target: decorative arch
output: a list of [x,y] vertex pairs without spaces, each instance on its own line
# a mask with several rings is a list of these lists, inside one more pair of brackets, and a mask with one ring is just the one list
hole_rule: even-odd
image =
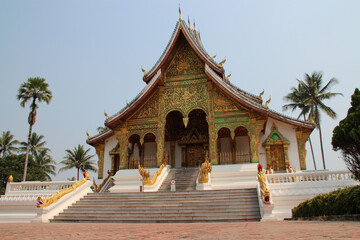
[[290,144],[290,143],[278,130],[275,124],[276,123],[273,123],[270,134],[268,136],[266,140],[264,141],[263,146],[265,147],[266,151],[267,165],[270,164],[274,170],[282,171],[286,170],[286,167],[289,163],[288,152],[288,148]]

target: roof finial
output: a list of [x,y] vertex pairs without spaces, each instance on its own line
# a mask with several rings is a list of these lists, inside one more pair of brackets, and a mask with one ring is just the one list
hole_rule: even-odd
[[218,64],[219,67],[222,68],[223,68],[223,65],[226,61],[226,56],[225,59]]
[[258,97],[262,100],[262,96],[264,93],[264,88],[263,90],[259,95]]
[[144,77],[147,73],[145,69],[144,70],[142,66],[141,65],[141,69],[144,74]]
[[180,2],[179,4],[179,20],[181,23],[182,19],[181,13]]
[[104,111],[104,115],[106,116],[106,120],[110,119],[109,118],[109,115],[107,114],[105,110]]
[[216,54],[215,54],[212,58],[213,61],[216,57],[218,55]]
[[231,72],[230,74],[226,76],[225,80],[228,81],[229,81],[229,79],[231,75]]
[[191,29],[191,25],[190,20],[188,15],[188,27],[190,31]]
[[194,26],[194,31],[196,31],[196,29],[195,18],[193,22]]
[[87,131],[86,133],[89,140],[91,137],[89,133]]
[[267,108],[270,106],[268,106],[271,100],[271,95],[268,100],[265,102],[265,106],[263,107]]

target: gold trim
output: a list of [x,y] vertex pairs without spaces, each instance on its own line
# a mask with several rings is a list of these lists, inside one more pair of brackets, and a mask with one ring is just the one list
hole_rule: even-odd
[[71,187],[60,190],[56,193],[52,195],[49,198],[43,199],[39,196],[37,200],[38,202],[37,208],[43,207],[47,207],[54,203],[56,203],[60,198],[69,193],[75,190],[81,186],[89,179],[89,175],[88,171],[83,172],[85,176],[82,180],[75,183],[71,186]]

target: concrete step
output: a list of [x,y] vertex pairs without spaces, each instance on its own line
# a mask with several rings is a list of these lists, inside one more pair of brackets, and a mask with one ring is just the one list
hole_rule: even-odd
[[113,193],[89,194],[52,219],[51,222],[127,222],[140,223],[153,222],[204,222],[237,221],[260,221],[260,213],[256,189],[235,189],[236,190],[200,191],[168,192],[142,193]]

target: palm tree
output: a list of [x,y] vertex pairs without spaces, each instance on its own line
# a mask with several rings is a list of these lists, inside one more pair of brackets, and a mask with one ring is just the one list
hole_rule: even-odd
[[[285,111],[289,109],[293,111],[292,112],[296,110],[296,109],[300,109],[301,111],[297,118],[298,120],[302,115],[304,119],[306,122],[306,116],[308,113],[310,109],[305,103],[303,99],[305,97],[301,96],[305,93],[303,93],[304,90],[301,84],[299,83],[297,88],[293,87],[291,88],[291,92],[287,95],[284,98],[285,101],[292,102],[283,106],[283,111]],[[313,148],[310,136],[309,135],[309,140],[312,156],[315,171],[316,169],[317,171],[313,149]]]
[[59,172],[70,169],[75,168],[77,168],[77,180],[79,180],[79,172],[80,168],[84,168],[86,170],[90,170],[96,172],[97,170],[95,166],[93,166],[97,163],[93,160],[90,159],[95,156],[93,155],[88,155],[89,150],[91,149],[84,150],[84,146],[79,144],[79,145],[72,150],[66,149],[66,156],[65,156],[63,161],[59,162],[65,165],[65,166],[59,169]]
[[13,140],[14,136],[14,135],[11,134],[10,131],[6,131],[8,132],[2,132],[2,136],[0,138],[0,156],[5,157],[10,154],[13,155],[13,151],[18,151],[18,148],[13,145],[15,145],[19,143],[17,140]]
[[108,130],[108,127],[104,126],[106,127],[99,126],[97,129],[97,130],[99,134],[103,133]]
[[26,181],[26,176],[28,160],[29,151],[32,128],[36,121],[36,110],[38,107],[37,102],[44,102],[49,104],[52,98],[52,92],[48,88],[49,85],[46,83],[44,78],[35,77],[37,78],[30,78],[25,82],[21,85],[18,91],[17,99],[20,101],[20,105],[24,108],[28,101],[31,101],[29,117],[28,118],[29,127],[28,142],[26,153],[24,168],[23,181]]
[[[47,142],[45,141],[43,141],[44,136],[43,135],[39,135],[35,132],[33,132],[30,139],[29,150],[29,154],[33,156],[34,160],[36,158],[40,151],[46,150],[47,151],[51,151],[47,148],[43,146],[45,146]],[[20,145],[21,145],[19,149],[21,151],[26,153],[28,145],[29,144],[25,142],[21,142]]]
[[330,80],[323,88],[323,78],[322,80],[323,74],[320,72],[313,72],[311,76],[309,74],[305,74],[305,81],[297,80],[301,86],[302,91],[301,98],[303,99],[303,103],[309,108],[308,113],[309,111],[308,120],[314,123],[319,132],[321,149],[323,165],[324,169],[326,169],[324,153],[323,149],[323,145],[321,129],[320,124],[320,110],[324,111],[327,115],[333,119],[337,118],[336,117],[336,113],[328,106],[323,103],[323,101],[334,97],[338,95],[343,95],[340,93],[333,93],[328,91],[332,85],[339,83],[335,78],[330,79]]
[[45,174],[48,181],[50,181],[52,180],[50,174],[54,175],[55,177],[56,173],[56,166],[53,164],[57,164],[56,163],[48,153],[49,150],[47,149],[41,149],[38,154],[35,155],[35,161]]

